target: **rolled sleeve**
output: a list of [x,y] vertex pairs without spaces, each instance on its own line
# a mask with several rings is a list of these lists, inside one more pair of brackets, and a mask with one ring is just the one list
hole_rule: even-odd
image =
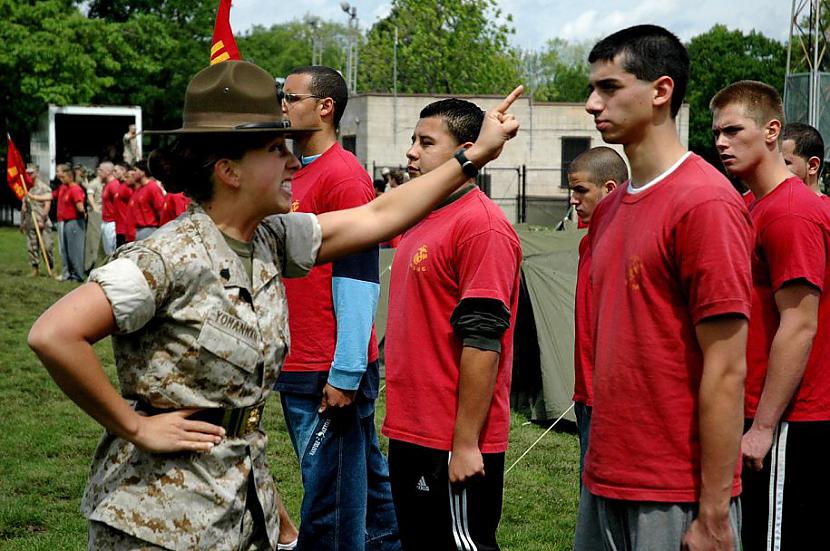
[[317,218],[314,214],[300,212],[268,217],[262,222],[274,235],[277,241],[277,248],[284,277],[302,277],[308,274],[315,264],[322,241],[322,231]]

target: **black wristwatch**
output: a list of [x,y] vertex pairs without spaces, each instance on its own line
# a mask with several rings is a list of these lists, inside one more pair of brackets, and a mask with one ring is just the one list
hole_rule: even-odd
[[454,158],[460,163],[463,173],[470,178],[476,178],[479,172],[479,168],[471,161],[466,157],[465,153],[468,148],[461,148],[454,154]]

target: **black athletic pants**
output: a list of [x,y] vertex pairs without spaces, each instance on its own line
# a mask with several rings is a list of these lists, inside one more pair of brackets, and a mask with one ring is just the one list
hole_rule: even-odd
[[[827,548],[827,531],[824,525],[828,518],[827,496],[830,492],[830,422],[781,422],[775,433],[772,448],[765,458],[763,471],[754,471],[744,466],[742,473],[742,542],[744,551],[796,551]],[[751,426],[751,420],[746,420],[745,431]]]
[[451,487],[448,477],[449,452],[415,445],[396,440],[390,440],[388,458],[391,484],[403,551],[450,551],[484,551],[499,550],[496,533],[501,516],[505,453],[483,454],[485,477],[470,481],[462,486]]

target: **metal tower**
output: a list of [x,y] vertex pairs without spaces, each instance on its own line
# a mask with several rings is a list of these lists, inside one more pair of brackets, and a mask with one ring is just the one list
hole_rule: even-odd
[[830,61],[828,57],[828,40],[830,40],[830,0],[793,0],[792,4],[784,97],[785,112],[787,121],[808,123],[818,129],[826,142],[830,146],[830,110],[827,106],[830,95]]

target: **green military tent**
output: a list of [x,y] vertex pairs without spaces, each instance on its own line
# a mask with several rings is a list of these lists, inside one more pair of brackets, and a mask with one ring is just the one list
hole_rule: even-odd
[[[514,409],[529,410],[533,420],[556,419],[570,407],[573,390],[573,310],[578,258],[578,243],[586,231],[567,228],[563,232],[547,226],[516,225],[515,228],[521,240],[523,256],[522,269],[522,287],[514,337],[514,366],[511,404]],[[394,249],[382,249],[380,254],[381,272],[381,294],[376,319],[376,330],[379,343],[384,338],[386,326],[389,282]],[[573,422],[573,412],[565,417]]]

